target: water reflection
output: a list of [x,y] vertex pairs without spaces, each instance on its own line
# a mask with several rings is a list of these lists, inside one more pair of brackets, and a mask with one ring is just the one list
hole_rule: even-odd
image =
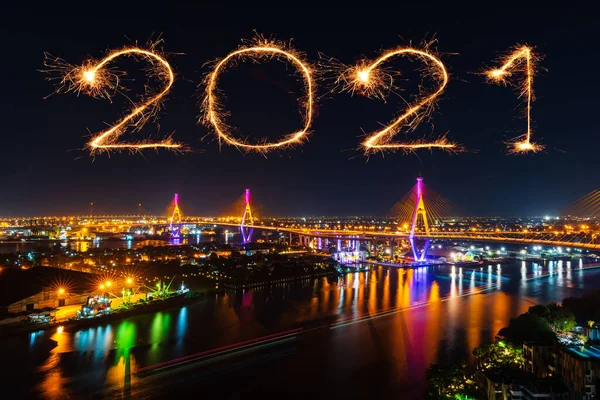
[[[80,240],[64,242],[45,241],[25,242],[8,242],[0,243],[0,254],[19,252],[24,253],[44,247],[49,248],[57,246],[80,252],[86,252],[93,249],[135,249],[146,246],[182,245],[182,244],[197,245],[202,243],[213,242],[224,243],[226,238],[222,231],[217,228],[217,235],[189,235],[182,238],[171,240],[158,240],[154,239],[148,240],[126,240],[108,239],[102,240],[98,239],[90,240]],[[228,243],[236,243],[239,239],[234,236],[228,238]]]
[[[341,352],[348,363],[366,363],[369,357],[384,357],[389,363],[386,373],[418,380],[428,363],[443,360],[458,361],[469,354],[473,348],[490,339],[513,317],[524,311],[534,302],[558,301],[586,287],[600,287],[600,271],[583,271],[580,264],[574,274],[570,263],[551,262],[541,265],[520,261],[512,265],[488,265],[474,268],[444,267],[422,268],[411,270],[377,267],[368,272],[348,274],[338,280],[315,279],[267,288],[228,293],[185,307],[138,316],[114,323],[73,331],[35,332],[24,337],[24,346],[32,352],[44,347],[40,345],[50,340],[56,345],[34,369],[38,380],[37,391],[48,397],[60,397],[98,385],[117,388],[122,395],[128,395],[136,384],[134,370],[191,354],[285,330],[293,326],[330,316],[337,317],[336,345],[312,354],[310,348],[303,350],[316,359],[330,353]],[[373,354],[365,358],[368,346],[375,346]]]
[[129,321],[125,321],[117,327],[115,345],[116,349],[115,356],[115,362],[108,370],[106,376],[106,382],[113,389],[119,389],[124,397],[129,397],[131,393],[131,387],[135,380],[135,376],[131,372],[136,369],[135,356],[130,352],[136,343],[136,335],[137,325]]
[[44,331],[38,331],[36,332],[31,332],[29,335],[29,350],[33,350],[36,346],[40,344],[44,336]]
[[183,343],[184,339],[187,334],[188,322],[188,307],[183,307],[178,311],[176,330],[176,348],[180,355],[182,355],[181,352],[183,349]]

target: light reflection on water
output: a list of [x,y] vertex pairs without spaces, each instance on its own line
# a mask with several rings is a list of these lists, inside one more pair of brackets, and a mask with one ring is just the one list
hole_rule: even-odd
[[[145,240],[120,240],[114,239],[96,240],[81,240],[65,242],[44,241],[22,242],[8,242],[0,243],[0,254],[14,253],[17,252],[25,253],[40,248],[50,248],[54,246],[59,246],[80,252],[86,252],[93,249],[135,249],[147,246],[154,246],[177,245],[185,244],[196,245],[209,242],[225,243],[225,236],[222,230],[215,228],[216,235],[210,235],[202,234],[185,236],[184,238],[169,241],[157,239]],[[235,243],[239,242],[239,238],[234,236],[234,239],[228,239],[229,243]]]
[[[378,267],[368,272],[349,274],[336,281],[324,278],[235,293],[229,293],[189,306],[130,318],[109,324],[74,331],[30,333],[25,338],[25,347],[32,354],[42,353],[41,361],[25,363],[20,367],[31,372],[35,393],[50,397],[86,392],[105,385],[120,389],[124,395],[136,385],[135,376],[129,373],[135,369],[221,346],[284,330],[297,323],[304,323],[332,315],[342,319],[374,316],[381,312],[405,309],[416,306],[421,308],[338,329],[344,334],[327,352],[342,352],[342,358],[349,360],[348,365],[364,361],[361,346],[369,349],[372,334],[366,334],[364,327],[375,324],[395,361],[388,368],[418,381],[428,364],[440,360],[455,360],[469,354],[473,348],[490,339],[512,318],[536,302],[559,301],[570,295],[580,294],[581,289],[600,286],[600,270],[583,271],[580,264],[553,262],[542,265],[517,261],[514,265],[489,265],[470,267],[437,267],[406,270]],[[468,296],[486,287],[490,288],[488,294]],[[57,344],[47,353],[48,338]],[[4,341],[0,341],[0,350],[9,345]],[[338,373],[343,375],[346,366],[340,366]],[[353,339],[361,345],[353,349]]]

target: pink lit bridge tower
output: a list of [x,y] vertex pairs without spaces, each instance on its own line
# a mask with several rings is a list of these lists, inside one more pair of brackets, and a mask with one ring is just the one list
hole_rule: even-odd
[[181,227],[182,217],[179,206],[178,201],[178,195],[177,192],[174,196],[174,206],[172,214],[169,218],[169,229],[171,238],[175,239],[179,239],[181,236]]
[[245,189],[244,201],[245,205],[240,226],[240,231],[242,236],[242,240],[243,244],[249,243],[252,240],[253,228],[247,228],[248,225],[254,225],[254,221],[250,204],[250,189]]
[[419,175],[417,178],[415,208],[413,214],[409,238],[409,240],[413,253],[414,261],[426,261],[427,250],[428,250],[430,243],[430,239],[426,239],[422,250],[420,254],[415,243],[415,231],[418,229],[424,231],[425,235],[429,235],[430,233],[426,210],[424,202],[423,189],[423,178]]

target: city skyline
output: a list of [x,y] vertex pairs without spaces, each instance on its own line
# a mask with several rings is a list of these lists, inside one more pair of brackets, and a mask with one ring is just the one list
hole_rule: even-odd
[[[17,41],[8,43],[8,51],[21,61],[3,66],[2,84],[12,96],[3,96],[5,137],[0,155],[5,162],[3,197],[0,201],[0,216],[86,214],[92,201],[99,212],[120,214],[135,213],[140,202],[149,213],[161,214],[174,192],[180,193],[187,215],[215,215],[250,187],[267,215],[315,216],[320,215],[384,215],[413,184],[415,176],[421,171],[426,183],[459,207],[458,215],[540,216],[560,214],[568,205],[596,188],[594,159],[599,140],[593,133],[593,95],[598,83],[572,77],[591,75],[596,55],[586,49],[594,26],[580,17],[549,31],[540,27],[565,17],[549,9],[508,16],[486,14],[485,18],[427,16],[424,20],[403,18],[401,24],[390,23],[393,19],[375,11],[357,27],[347,23],[353,9],[317,14],[304,10],[233,10],[204,10],[217,18],[204,18],[201,24],[181,24],[182,14],[194,14],[191,7],[188,13],[174,10],[172,15],[140,17],[132,21],[124,11],[109,27],[100,25],[102,13],[88,18],[39,9],[18,26],[4,25],[3,30],[19,36]],[[382,102],[341,93],[327,94],[327,81],[319,81],[318,111],[309,141],[298,147],[266,155],[241,153],[232,147],[219,144],[210,128],[198,124],[200,83],[210,68],[203,64],[223,56],[238,47],[241,39],[251,39],[256,32],[291,43],[315,65],[321,52],[351,65],[363,56],[372,60],[386,49],[434,38],[451,78],[430,123],[422,123],[415,132],[399,134],[398,139],[446,134],[469,150],[452,156],[436,150],[404,155],[398,153],[374,154],[367,159],[357,148],[361,138],[398,113],[399,101]],[[164,151],[139,154],[101,154],[92,159],[83,149],[88,132],[96,132],[122,114],[123,102],[97,101],[84,96],[54,95],[44,100],[54,89],[41,72],[44,50],[76,64],[90,57],[100,58],[110,50],[160,35],[177,79],[159,118],[160,132],[190,144],[200,152],[177,155]],[[296,78],[265,64],[248,64],[233,72],[231,84],[242,83],[239,96],[229,90],[233,120],[242,135],[264,132],[270,138],[297,127],[298,115]],[[546,151],[531,155],[507,155],[504,142],[525,132],[525,120],[519,118],[522,106],[512,89],[487,84],[479,73],[514,45],[527,42],[543,57],[534,85],[537,97],[532,113],[535,140],[546,146]],[[148,124],[140,134],[146,137],[156,132],[156,125]],[[217,38],[208,46],[200,40],[211,33]],[[310,15],[316,19],[310,30],[304,26]],[[263,92],[252,105],[248,95]]]

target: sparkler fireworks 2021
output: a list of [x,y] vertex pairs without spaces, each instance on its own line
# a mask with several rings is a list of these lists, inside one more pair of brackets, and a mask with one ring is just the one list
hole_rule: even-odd
[[[244,151],[253,151],[263,153],[302,144],[306,139],[315,117],[317,81],[313,67],[302,55],[288,44],[258,36],[249,44],[236,49],[214,63],[204,80],[204,95],[201,106],[203,116],[200,120],[213,131],[219,143],[225,143]],[[146,149],[165,149],[183,152],[189,150],[189,146],[175,142],[171,136],[157,142],[141,140],[128,144],[119,143],[119,138],[129,129],[134,132],[140,131],[149,120],[157,118],[161,105],[175,82],[175,74],[170,64],[154,43],[145,48],[135,46],[109,52],[107,56],[99,61],[91,60],[79,66],[74,66],[63,60],[46,55],[45,72],[50,74],[49,80],[54,80],[58,82],[56,91],[82,93],[95,97],[110,98],[119,92],[121,72],[108,66],[119,57],[131,57],[145,60],[150,67],[145,70],[160,82],[159,88],[146,87],[146,92],[128,113],[109,128],[94,135],[86,145],[92,154],[114,150],[140,151]],[[234,136],[225,119],[227,112],[223,107],[218,86],[219,77],[234,63],[243,60],[261,61],[275,59],[291,63],[303,79],[303,95],[298,101],[302,109],[303,125],[301,129],[285,135],[279,140],[258,139],[251,142]],[[341,91],[361,94],[368,97],[384,97],[394,82],[383,64],[394,57],[406,57],[417,60],[425,66],[424,73],[433,79],[436,86],[430,89],[420,88],[416,98],[387,125],[371,133],[360,145],[366,155],[376,152],[395,151],[413,152],[422,149],[461,152],[463,147],[448,140],[445,135],[431,141],[421,138],[406,142],[396,142],[392,140],[402,129],[415,130],[425,117],[429,116],[450,81],[447,69],[439,57],[431,50],[429,44],[419,48],[408,46],[387,51],[373,61],[364,61],[356,65],[331,68],[338,71],[335,86]],[[519,46],[504,59],[500,68],[486,71],[485,75],[490,82],[507,84],[514,73],[524,71],[525,78],[520,86],[520,97],[526,98],[527,133],[509,142],[509,152],[518,154],[542,150],[543,146],[531,142],[531,105],[533,101],[533,80],[536,62],[539,57],[527,46]]]

